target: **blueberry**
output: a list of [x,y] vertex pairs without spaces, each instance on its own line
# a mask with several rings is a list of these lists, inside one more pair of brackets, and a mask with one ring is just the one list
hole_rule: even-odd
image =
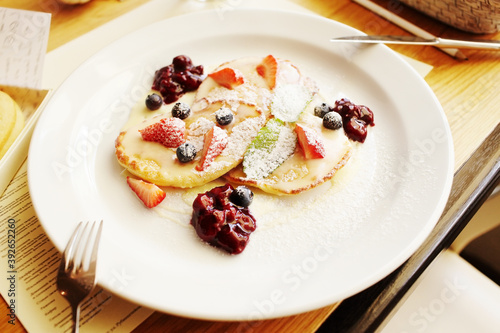
[[215,116],[216,120],[219,125],[224,126],[230,124],[233,120],[234,117],[232,112],[229,108],[223,107],[217,111],[215,112]]
[[234,189],[234,191],[230,194],[229,199],[232,203],[238,206],[244,207],[248,207],[252,202],[254,194],[253,193],[248,187],[244,186],[239,186]]
[[336,112],[328,112],[323,118],[323,126],[328,129],[336,130],[341,128],[342,126],[342,117]]
[[179,102],[172,107],[172,116],[175,117],[182,119],[186,119],[190,114],[191,111],[190,106],[185,103]]
[[176,153],[178,160],[182,163],[186,163],[192,161],[195,157],[197,152],[195,146],[192,144],[188,142],[182,144],[177,148]]
[[333,109],[329,104],[325,103],[322,103],[314,107],[314,115],[318,117],[322,118],[328,113],[332,111],[333,111]]
[[162,106],[163,102],[162,97],[159,95],[155,93],[148,95],[145,101],[146,107],[150,110],[155,111],[153,110],[157,110]]

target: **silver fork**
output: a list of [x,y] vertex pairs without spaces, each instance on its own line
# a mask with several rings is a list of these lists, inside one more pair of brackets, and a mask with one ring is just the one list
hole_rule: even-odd
[[80,304],[91,292],[95,286],[96,282],[96,266],[98,249],[102,228],[103,221],[92,223],[91,228],[88,223],[80,222],[73,234],[64,251],[57,276],[57,288],[59,292],[69,303],[72,309],[73,331],[75,333],[79,331]]

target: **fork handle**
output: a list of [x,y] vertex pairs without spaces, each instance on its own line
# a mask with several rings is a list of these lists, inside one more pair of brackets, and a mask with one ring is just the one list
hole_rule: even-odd
[[77,307],[72,308],[72,318],[73,324],[72,329],[72,333],[78,333],[79,331],[80,312],[80,305],[76,306]]

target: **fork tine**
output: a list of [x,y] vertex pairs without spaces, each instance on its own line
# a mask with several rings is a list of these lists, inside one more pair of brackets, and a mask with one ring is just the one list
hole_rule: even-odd
[[80,222],[77,226],[77,227],[74,231],[67,245],[63,254],[64,258],[65,258],[64,263],[65,261],[65,270],[67,270],[73,267],[74,266],[74,262],[75,252],[81,240],[81,234],[83,227],[83,222]]
[[89,295],[96,284],[96,270],[97,254],[103,226],[103,220],[99,222],[89,223],[80,222],[71,237],[63,253],[59,270],[57,276],[57,287],[59,292],[69,303],[72,310],[73,332],[78,332],[80,313],[80,303]]
[[92,250],[90,257],[89,268],[89,270],[93,270],[95,271],[97,260],[97,256],[102,230],[103,221],[101,220],[100,222],[92,224],[92,228],[90,234],[93,234],[94,229],[95,228],[97,223],[98,227],[96,228],[98,228],[94,238]]

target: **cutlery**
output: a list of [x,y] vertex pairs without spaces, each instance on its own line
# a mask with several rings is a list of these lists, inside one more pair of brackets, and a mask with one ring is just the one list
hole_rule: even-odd
[[363,35],[359,36],[349,36],[333,38],[329,41],[336,42],[346,42],[369,43],[397,44],[418,45],[429,45],[446,48],[447,47],[471,48],[484,49],[496,49],[500,50],[500,41],[496,40],[462,40],[442,38],[438,37],[432,38],[425,38],[414,36],[401,36],[379,35]]
[[102,228],[102,221],[96,223],[95,221],[90,227],[88,222],[84,224],[80,222],[74,232],[64,251],[57,275],[57,288],[59,292],[69,303],[72,309],[73,331],[75,333],[79,331],[80,304],[91,292],[95,286],[96,282],[96,266],[98,249]]

